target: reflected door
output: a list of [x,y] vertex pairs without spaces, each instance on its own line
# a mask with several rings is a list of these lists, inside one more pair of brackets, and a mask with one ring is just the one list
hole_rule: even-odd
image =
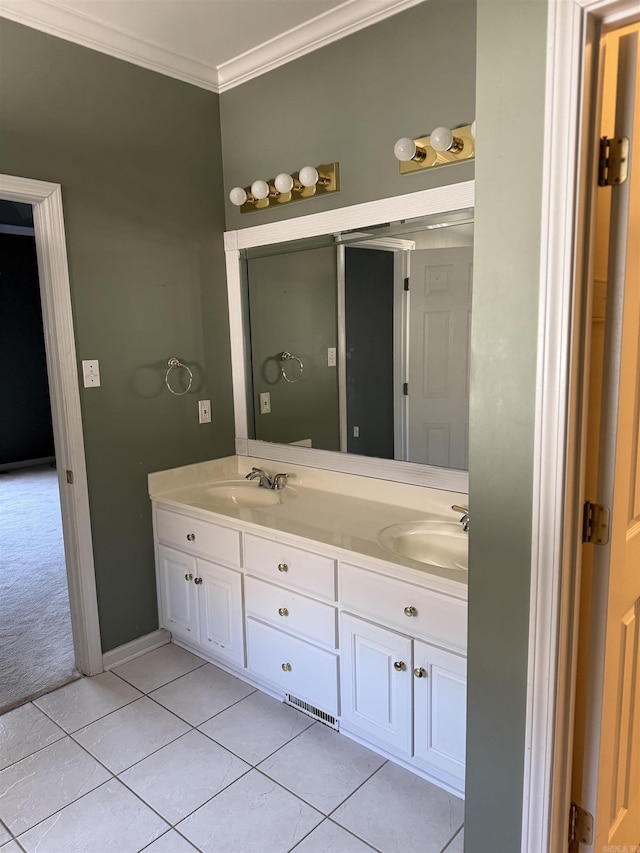
[[472,247],[419,250],[411,252],[409,360],[409,458],[431,465],[463,469],[468,469],[469,356],[472,280]]

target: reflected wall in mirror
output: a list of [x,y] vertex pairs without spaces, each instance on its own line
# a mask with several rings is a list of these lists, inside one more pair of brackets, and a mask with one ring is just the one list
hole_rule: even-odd
[[248,366],[249,438],[462,470],[468,467],[469,344],[471,308],[473,233],[472,211],[464,210],[344,233],[244,250],[244,263],[249,339]]

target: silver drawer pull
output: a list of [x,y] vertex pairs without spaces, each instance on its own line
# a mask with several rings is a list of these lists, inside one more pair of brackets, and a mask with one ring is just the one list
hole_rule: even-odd
[[195,540],[195,534],[193,533],[188,533],[186,539],[191,542]]
[[417,611],[415,607],[413,606],[408,606],[404,608],[404,614],[409,617],[417,615]]
[[193,579],[193,574],[189,573],[187,574],[185,574],[185,580],[188,581],[192,581]]
[[282,664],[281,667],[283,671],[288,672],[292,671],[292,666],[291,664],[287,662]]
[[288,570],[288,565],[285,563],[282,563],[278,564],[278,571],[281,572],[287,572]]
[[395,670],[399,672],[405,670],[406,666],[404,662],[400,661],[396,661],[393,665]]
[[427,676],[427,672],[424,668],[420,667],[415,669],[414,670],[414,676],[417,678],[426,678]]
[[289,611],[286,607],[282,607],[278,609],[278,613],[281,617],[285,617],[289,615]]

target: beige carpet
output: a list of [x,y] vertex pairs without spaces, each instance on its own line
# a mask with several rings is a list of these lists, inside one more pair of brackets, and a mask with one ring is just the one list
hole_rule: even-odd
[[79,676],[75,669],[56,470],[49,465],[34,468],[14,470],[0,474],[0,713],[64,684]]

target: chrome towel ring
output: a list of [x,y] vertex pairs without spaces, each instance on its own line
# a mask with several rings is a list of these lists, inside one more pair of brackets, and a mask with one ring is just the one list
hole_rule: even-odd
[[[168,359],[168,368],[165,377],[165,382],[168,389],[174,396],[181,396],[185,394],[190,390],[193,380],[193,376],[192,372],[188,366],[180,361],[178,358],[173,357]],[[182,391],[177,391],[172,387],[170,379],[170,372],[175,369],[183,369],[187,371],[189,377],[186,389]]]
[[[281,373],[286,382],[293,383],[297,382],[301,379],[303,372],[303,363],[299,358],[286,351],[282,352],[280,357],[281,365]],[[290,378],[286,372],[286,366],[292,361],[297,362],[299,367],[299,375],[295,378]]]

